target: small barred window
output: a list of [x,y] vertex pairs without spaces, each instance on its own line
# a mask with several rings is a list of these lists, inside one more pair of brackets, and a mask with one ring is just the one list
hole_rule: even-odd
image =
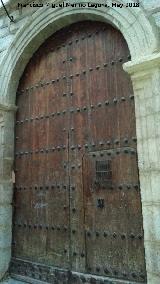
[[112,182],[112,173],[111,164],[111,160],[107,160],[103,161],[96,161],[96,180],[97,184],[101,185],[105,186],[103,185],[107,186],[107,185],[111,186]]

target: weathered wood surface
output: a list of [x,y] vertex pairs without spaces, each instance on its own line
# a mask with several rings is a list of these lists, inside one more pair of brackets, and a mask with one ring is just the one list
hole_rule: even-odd
[[16,156],[15,160],[16,182],[14,194],[15,208],[14,212],[13,245],[13,256],[21,259],[80,272],[112,277],[141,282],[145,282],[145,270],[142,219],[136,148],[135,116],[133,91],[131,82],[127,74],[123,71],[122,64],[130,58],[129,51],[125,41],[120,32],[109,25],[97,22],[81,22],[59,31],[47,40],[34,55],[28,64],[20,81],[17,97],[18,111],[16,121]]

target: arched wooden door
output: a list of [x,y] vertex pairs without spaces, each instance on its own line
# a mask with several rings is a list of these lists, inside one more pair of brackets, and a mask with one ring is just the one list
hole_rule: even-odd
[[17,95],[16,142],[15,162],[16,182],[14,192],[13,243],[11,270],[12,275],[18,275],[27,278],[31,283],[34,279],[52,283],[106,283],[104,278],[98,276],[108,277],[140,282],[146,281],[140,192],[138,174],[134,99],[132,86],[129,76],[123,71],[122,64],[130,59],[128,47],[121,33],[109,25],[103,23],[86,21],[74,24],[57,32],[46,41],[31,58],[20,81]]

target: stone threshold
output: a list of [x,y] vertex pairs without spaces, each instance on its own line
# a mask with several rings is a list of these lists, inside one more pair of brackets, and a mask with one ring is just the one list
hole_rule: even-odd
[[[26,284],[28,283],[33,284],[48,284],[48,282],[46,282],[39,280],[24,276],[20,275],[12,274],[12,278],[1,283],[0,281],[0,284]],[[118,280],[114,279],[105,277],[105,279],[104,281],[104,277],[96,277],[96,282],[93,282],[93,284],[95,283],[102,284],[100,283],[107,284],[145,284],[147,283],[134,282],[117,279]],[[68,282],[63,282],[63,283],[60,281],[56,282],[53,282],[53,284],[66,284],[64,283],[71,284]],[[77,276],[81,277],[80,276],[84,274],[73,272],[73,275]],[[90,284],[91,282],[86,281],[85,284]],[[91,277],[92,277],[92,275],[88,275]],[[76,283],[74,284],[78,283],[78,282],[74,282]],[[83,282],[79,282],[80,283],[82,283]],[[73,282],[71,283],[73,284]],[[94,276],[95,278],[95,275]]]
[[4,280],[0,282],[0,284],[25,284],[28,282],[23,282],[22,280],[12,279],[14,278],[11,278]]

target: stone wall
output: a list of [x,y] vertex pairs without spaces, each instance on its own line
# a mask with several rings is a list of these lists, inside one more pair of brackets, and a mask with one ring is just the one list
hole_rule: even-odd
[[[41,9],[31,8],[17,9],[17,2],[31,2],[22,0],[21,1],[13,0],[7,2],[6,6],[9,12],[14,18],[14,22],[10,22],[2,7],[0,9],[0,117],[0,279],[4,276],[8,268],[11,254],[12,207],[12,172],[14,152],[14,115],[16,108],[15,103],[16,91],[20,77],[28,61],[40,44],[55,31],[62,27],[79,20],[90,19],[101,20],[105,22],[109,22],[118,28],[124,36],[130,49],[132,61],[125,64],[124,68],[131,76],[135,94],[136,121],[138,144],[138,162],[140,174],[140,178],[142,205],[144,225],[144,236],[148,282],[150,284],[160,284],[160,196],[159,192],[160,176],[160,156],[159,143],[160,135],[159,131],[160,117],[160,5],[160,0],[140,0],[140,8],[130,8],[118,10],[114,8],[103,10],[105,9],[57,9],[53,10],[46,8]],[[116,2],[130,2],[125,0]]]

